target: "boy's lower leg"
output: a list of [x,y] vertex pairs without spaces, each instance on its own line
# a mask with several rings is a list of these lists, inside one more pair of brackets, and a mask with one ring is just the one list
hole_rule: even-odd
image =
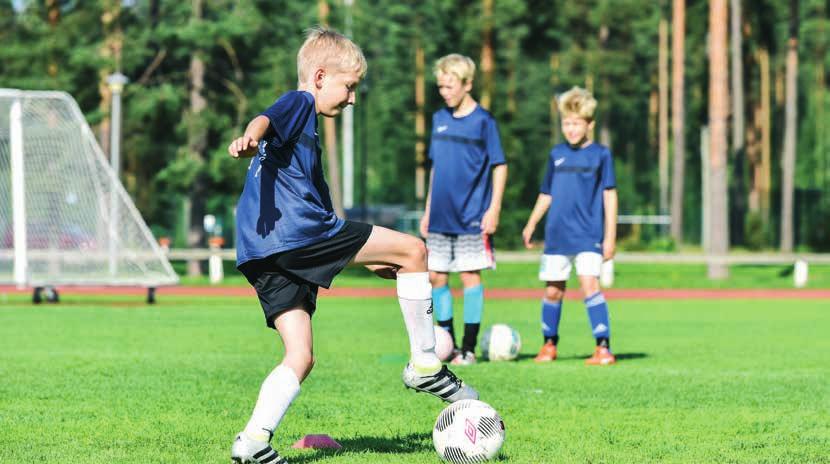
[[475,357],[474,355],[483,314],[484,296],[483,287],[481,283],[480,272],[462,272],[461,276],[464,287],[464,336],[462,342],[461,354],[463,357],[460,364],[470,364],[475,362]]
[[442,365],[435,352],[435,341],[432,317],[432,291],[426,266],[426,247],[420,239],[375,225],[370,236],[353,260],[360,264],[383,264],[397,266],[397,290],[400,304],[410,342],[411,358],[412,362],[408,363],[403,372],[403,382],[409,388],[430,393],[446,401],[453,402],[462,399],[478,399],[478,393],[464,383]]
[[580,276],[580,280],[582,280],[583,290],[586,296],[584,301],[590,324],[593,335],[596,341],[596,348],[592,356],[585,363],[597,365],[613,364],[616,360],[610,350],[610,323],[608,307],[604,296],[599,288],[598,283],[593,283],[597,278],[590,279],[586,279]]
[[548,282],[545,292],[545,296],[542,301],[541,316],[541,320],[542,332],[544,340],[542,348],[534,359],[537,362],[548,362],[557,359],[557,347],[559,339],[558,332],[558,328],[561,318],[562,304],[562,300],[564,296],[565,282]]
[[311,327],[310,316],[304,308],[296,308],[279,314],[274,320],[274,324],[285,345],[286,355],[284,359],[266,378],[262,384],[257,401],[249,421],[244,429],[237,437],[232,447],[231,453],[232,461],[240,463],[265,463],[270,464],[286,462],[270,447],[269,443],[291,404],[300,392],[300,384],[313,366],[313,360],[311,348]]
[[453,306],[452,295],[448,283],[448,277],[446,273],[430,272],[430,278],[432,285],[432,295],[436,324],[448,331],[452,339],[454,350],[457,346],[454,332],[453,315]]

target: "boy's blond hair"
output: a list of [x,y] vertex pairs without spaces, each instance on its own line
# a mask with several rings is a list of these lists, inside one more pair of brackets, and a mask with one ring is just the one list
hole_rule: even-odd
[[476,65],[472,59],[464,55],[453,53],[440,58],[436,61],[433,70],[434,74],[437,79],[442,74],[450,74],[456,76],[461,82],[465,84],[472,81],[474,77],[476,69]]
[[306,32],[306,39],[297,54],[297,61],[298,79],[300,83],[306,82],[315,70],[321,68],[335,71],[356,72],[363,78],[367,69],[367,62],[360,47],[347,37],[331,29],[320,27],[313,27]]
[[558,103],[558,107],[561,114],[566,117],[569,115],[575,115],[590,122],[594,120],[594,113],[597,105],[597,101],[590,92],[583,88],[575,86],[559,96]]

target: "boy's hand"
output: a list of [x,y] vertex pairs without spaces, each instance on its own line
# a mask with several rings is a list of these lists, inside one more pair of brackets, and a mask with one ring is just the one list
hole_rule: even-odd
[[603,254],[603,259],[606,261],[613,259],[615,252],[615,240],[604,240],[602,244]]
[[491,235],[495,233],[497,229],[499,221],[499,211],[492,209],[488,209],[483,216],[481,223],[481,227],[482,233],[487,235]]
[[430,214],[426,213],[422,216],[420,223],[419,230],[421,236],[425,239],[427,238],[428,234],[429,219],[429,215]]
[[394,266],[382,265],[366,265],[365,267],[380,277],[386,279],[394,280],[397,278],[397,274],[398,268]]
[[233,158],[250,157],[256,153],[259,141],[247,134],[232,141],[228,148],[228,152]]
[[522,232],[522,237],[526,248],[529,249],[533,248],[533,245],[531,241],[533,233],[536,227],[528,224],[524,228]]

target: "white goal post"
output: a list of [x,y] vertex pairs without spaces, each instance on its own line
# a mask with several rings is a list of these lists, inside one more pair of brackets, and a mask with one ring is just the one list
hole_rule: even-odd
[[125,189],[108,163],[77,104],[69,94],[62,92],[0,89],[0,283],[34,287],[65,285],[117,285],[151,287],[177,284],[178,278]]

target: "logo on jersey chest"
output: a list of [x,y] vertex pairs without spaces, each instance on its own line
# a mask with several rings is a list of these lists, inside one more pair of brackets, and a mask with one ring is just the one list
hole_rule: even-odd
[[441,133],[447,130],[448,128],[448,126],[446,125],[441,125],[436,128],[436,132],[439,133]]

